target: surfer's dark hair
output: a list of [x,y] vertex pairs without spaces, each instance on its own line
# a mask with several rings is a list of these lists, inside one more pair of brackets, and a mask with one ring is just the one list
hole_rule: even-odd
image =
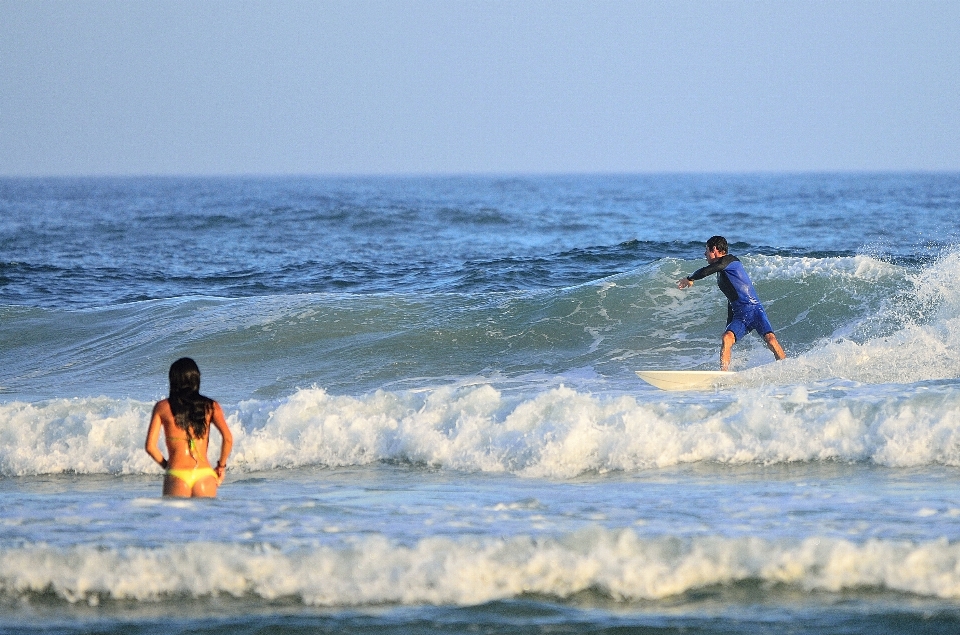
[[201,438],[207,433],[207,416],[213,407],[213,401],[199,393],[200,383],[200,371],[195,361],[187,356],[174,361],[169,370],[170,391],[168,400],[177,426],[185,431],[190,431],[193,438]]
[[707,249],[715,249],[720,252],[726,254],[728,251],[728,244],[726,239],[722,236],[716,235],[708,239],[706,243]]

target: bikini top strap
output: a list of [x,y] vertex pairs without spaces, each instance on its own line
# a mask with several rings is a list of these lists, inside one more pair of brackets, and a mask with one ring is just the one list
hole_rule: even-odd
[[171,440],[183,440],[187,441],[188,447],[188,452],[191,457],[195,460],[195,463],[199,464],[199,459],[196,454],[197,449],[196,446],[196,439],[188,434],[187,432],[188,436],[181,437],[166,435],[166,439]]

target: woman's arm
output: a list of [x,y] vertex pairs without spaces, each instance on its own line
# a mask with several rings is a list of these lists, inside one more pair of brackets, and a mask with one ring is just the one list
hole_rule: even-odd
[[159,402],[154,408],[152,413],[145,444],[145,451],[165,470],[168,463],[160,451],[158,445],[161,427],[161,419],[158,411]]
[[211,422],[217,429],[220,433],[222,438],[220,456],[217,464],[214,469],[220,482],[223,481],[227,464],[227,459],[232,449],[233,438],[225,420],[222,410],[218,402],[213,401],[213,414]]

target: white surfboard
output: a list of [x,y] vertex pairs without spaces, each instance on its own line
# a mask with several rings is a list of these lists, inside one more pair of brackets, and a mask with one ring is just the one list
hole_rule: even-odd
[[710,390],[731,382],[736,376],[736,372],[726,371],[699,371],[639,370],[635,373],[646,382],[660,389],[670,391],[693,390]]

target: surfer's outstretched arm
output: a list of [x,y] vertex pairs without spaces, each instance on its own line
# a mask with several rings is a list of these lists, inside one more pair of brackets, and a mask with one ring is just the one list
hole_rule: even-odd
[[[719,258],[712,262],[706,266],[699,269],[688,276],[678,280],[677,285],[679,289],[684,289],[692,286],[695,280],[699,280],[724,270],[728,262],[724,259]],[[732,260],[737,260],[731,256]]]

